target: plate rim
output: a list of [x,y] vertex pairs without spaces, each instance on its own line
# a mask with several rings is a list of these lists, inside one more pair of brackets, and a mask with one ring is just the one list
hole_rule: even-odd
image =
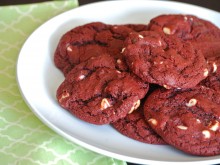
[[[36,108],[31,105],[29,101],[22,89],[22,84],[20,84],[19,70],[19,66],[20,58],[27,44],[37,32],[45,26],[45,24],[48,24],[59,17],[63,17],[64,16],[69,14],[67,13],[72,13],[73,11],[77,12],[79,10],[84,10],[81,8],[85,8],[89,7],[103,4],[116,3],[120,2],[121,3],[125,1],[133,1],[131,0],[122,0],[120,1],[108,1],[96,2],[80,6],[60,14],[50,19],[37,28],[27,39],[23,45],[20,51],[17,59],[16,70],[16,79],[18,86],[18,88],[25,102],[33,113],[46,125],[54,131],[63,137],[81,146],[97,153],[115,158],[121,160],[137,163],[159,163],[163,164],[190,163],[218,163],[219,158],[215,160],[216,159],[212,160],[192,161],[179,162],[175,161],[172,162],[170,161],[160,161],[147,159],[135,158],[131,158],[130,156],[122,155],[117,154],[110,151],[108,151],[104,150],[80,140],[81,139],[75,139],[77,138],[71,136],[64,131],[58,128],[50,122],[49,123],[48,119],[37,111]],[[201,10],[205,10],[218,14],[220,14],[220,13],[214,10],[208,9],[207,8],[189,4],[181,2],[165,1],[160,1],[148,0],[150,1],[145,1],[145,3],[149,2],[158,3],[181,5],[183,5],[197,8]],[[145,0],[140,0],[138,1],[142,2]]]

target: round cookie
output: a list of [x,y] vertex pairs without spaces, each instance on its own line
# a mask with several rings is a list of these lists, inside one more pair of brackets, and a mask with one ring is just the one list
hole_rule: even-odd
[[206,20],[197,17],[192,15],[171,14],[169,15],[160,15],[152,19],[151,20],[148,26],[148,29],[167,34],[168,35],[174,35],[184,40],[191,41],[194,46],[198,49],[200,49],[206,58],[207,58],[220,54],[220,32],[219,28],[212,23]]
[[75,28],[71,30],[64,34],[60,40],[54,55],[54,60],[55,64],[65,75],[76,65],[92,57],[98,56],[103,53],[107,53],[113,56],[117,62],[118,62],[116,66],[118,69],[123,71],[127,69],[127,67],[125,64],[120,52],[124,41],[127,36],[130,32],[146,30],[147,26],[145,25],[136,24],[116,25],[112,25],[106,24],[99,22],[92,22]]
[[122,51],[130,70],[146,82],[158,84],[168,89],[171,88],[190,88],[196,86],[199,82],[207,77],[208,73],[208,67],[205,59],[201,52],[194,48],[190,42],[185,42],[174,36],[170,36],[162,34],[152,31],[143,31],[138,33],[133,31],[126,40]]
[[143,112],[143,106],[141,105],[138,109],[127,115],[126,116],[125,118],[120,119],[113,123],[112,124],[112,125],[117,131],[126,136],[131,138],[145,143],[154,144],[165,144],[165,143],[162,138],[153,131],[149,125],[145,120]]
[[82,120],[90,123],[99,125],[104,124],[108,124],[126,116],[129,113],[136,109],[140,104],[140,100],[144,97],[148,90],[148,84],[144,82],[134,75],[126,72],[121,72],[115,69],[115,61],[112,56],[106,55],[96,57],[92,57],[88,60],[81,63],[75,66],[67,75],[63,83],[59,87],[57,91],[57,100],[61,106],[69,111],[74,115]]
[[163,89],[157,90],[151,94],[146,101],[144,105],[144,111],[145,117],[148,122],[151,126],[166,142],[183,151],[194,155],[209,156],[216,155],[220,154],[220,123],[220,94],[209,88],[202,86],[197,86],[196,88],[184,90],[183,91],[177,90],[169,90]]

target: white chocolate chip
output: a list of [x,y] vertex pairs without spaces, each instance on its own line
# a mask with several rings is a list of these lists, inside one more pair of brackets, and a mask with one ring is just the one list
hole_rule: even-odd
[[80,80],[83,80],[86,76],[85,75],[81,75],[77,78]]
[[204,74],[202,74],[206,77],[207,77],[209,72],[208,69],[204,69]]
[[120,74],[122,73],[118,70],[115,71]]
[[204,136],[204,138],[207,138],[205,139],[210,138],[211,135],[209,131],[207,130],[203,130],[202,133]]
[[59,102],[62,102],[62,100],[70,96],[71,95],[67,92],[64,92],[59,100]]
[[126,48],[122,48],[121,53],[123,53],[124,52]]
[[188,17],[186,16],[184,16],[184,21],[187,21],[188,19]]
[[140,106],[140,100],[138,100],[138,101],[134,103],[131,109],[128,113],[129,114],[130,114]]
[[140,101],[139,99],[134,105],[135,110],[139,107],[141,102]]
[[164,88],[169,89],[170,89],[170,87],[166,85],[163,85]]
[[108,109],[106,108],[111,107],[111,105],[108,100],[109,99],[106,98],[102,99],[101,104],[101,110]]
[[[163,64],[165,62],[161,61],[160,60],[159,64]],[[153,62],[155,65],[159,63],[155,61]]]
[[209,129],[213,131],[217,131],[219,127],[219,122],[217,120],[216,123],[209,128]]
[[162,47],[162,43],[160,39],[158,42],[160,47],[161,45]]
[[195,106],[197,102],[197,100],[193,98],[194,99],[190,99],[188,103],[186,103],[186,106],[189,107]]
[[145,38],[143,36],[139,34],[138,37],[141,38]]
[[217,70],[217,66],[215,62],[213,64],[213,72],[214,74]]
[[157,120],[153,118],[149,119],[148,122],[149,122],[153,125],[157,125]]
[[181,125],[180,125],[176,127],[182,130],[187,130],[188,128],[188,127]]
[[163,30],[164,33],[170,35],[171,33],[171,32],[170,28],[166,27],[164,27]]
[[68,48],[67,46],[67,51],[72,52],[72,48],[69,46]]
[[117,59],[117,63],[120,64],[123,62],[119,59]]
[[198,123],[201,123],[200,119],[196,119],[197,124]]

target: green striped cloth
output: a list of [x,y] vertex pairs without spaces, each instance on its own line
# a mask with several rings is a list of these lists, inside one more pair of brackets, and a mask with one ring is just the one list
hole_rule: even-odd
[[87,164],[92,165],[124,165],[127,163],[101,155],[86,149],[65,139],[51,130],[46,126],[32,113],[23,100],[17,86],[16,79],[16,63],[20,49],[29,35],[38,27],[43,23],[52,17],[63,12],[78,6],[77,0],[68,0],[64,1],[55,1],[32,4],[8,6],[0,7],[0,165],[74,165],[83,165]]

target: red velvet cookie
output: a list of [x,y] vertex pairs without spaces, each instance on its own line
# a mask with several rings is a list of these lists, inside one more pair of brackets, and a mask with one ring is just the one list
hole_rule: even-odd
[[63,83],[59,87],[57,91],[57,97],[58,101],[61,106],[69,111],[77,117],[87,122],[100,125],[103,124],[108,124],[117,120],[124,117],[135,109],[140,105],[140,101],[146,94],[148,90],[148,84],[144,82],[134,75],[126,72],[121,72],[115,69],[115,62],[114,58],[108,55],[104,55],[96,57],[92,57],[88,60],[81,63],[75,66],[67,75]]
[[201,52],[194,48],[190,42],[186,42],[181,40],[175,36],[171,36],[156,32],[152,31],[143,31],[138,33],[133,31],[126,40],[122,51],[130,70],[146,82],[158,84],[167,88],[190,88],[196,86],[199,82],[207,77],[208,73],[208,67],[205,59]]
[[118,62],[116,68],[123,71],[127,69],[127,67],[125,64],[120,52],[122,48],[122,45],[125,39],[130,32],[146,30],[147,26],[138,24],[116,25],[112,25],[106,24],[99,22],[92,22],[94,23],[89,23],[75,28],[71,30],[64,34],[60,40],[55,53],[54,56],[55,65],[66,75],[74,66],[92,57],[99,56],[100,54],[107,53],[113,56],[117,62]]
[[138,109],[133,112],[129,114],[124,118],[112,123],[112,126],[118,131],[124,135],[131,138],[145,143],[154,144],[165,144],[165,143],[161,137],[153,131],[149,125],[145,120],[145,118],[143,112],[143,106],[140,106]]
[[153,30],[155,31],[164,33],[168,35],[174,35],[184,40],[191,41],[196,48],[200,49],[206,58],[208,58],[220,54],[220,29],[209,21],[202,19],[192,15],[185,15],[172,14],[168,15],[161,15],[152,19],[149,24],[149,30]]
[[197,86],[196,88],[184,90],[183,91],[177,90],[170,90],[162,89],[154,91],[146,101],[144,105],[144,112],[146,119],[151,126],[166,142],[183,151],[195,155],[208,156],[220,154],[220,98],[220,94],[209,88],[202,86]]

